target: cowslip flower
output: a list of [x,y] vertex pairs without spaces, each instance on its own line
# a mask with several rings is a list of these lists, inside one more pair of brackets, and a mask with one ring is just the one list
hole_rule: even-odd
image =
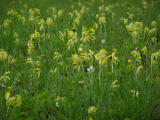
[[97,109],[96,107],[92,106],[90,106],[88,110],[88,114],[92,114],[96,113]]
[[106,17],[104,16],[102,17],[100,17],[99,20],[99,24],[105,24],[106,22]]
[[6,92],[5,95],[5,99],[8,100],[9,98],[11,93],[10,92]]
[[8,55],[7,52],[6,52],[2,49],[0,49],[0,61],[2,61],[6,60]]
[[81,57],[76,54],[75,54],[73,55],[72,56],[72,60],[73,64],[81,64],[82,60],[81,61]]
[[46,21],[46,23],[49,27],[50,26],[53,24],[53,19],[50,17],[48,17]]
[[107,61],[107,51],[104,49],[100,50],[96,55],[95,53],[95,59],[98,60],[99,64],[101,64],[101,65],[106,63]]
[[136,71],[136,75],[140,73],[143,68],[143,66],[139,66]]
[[130,90],[131,94],[133,94],[133,96],[138,98],[139,96],[139,91],[134,90]]

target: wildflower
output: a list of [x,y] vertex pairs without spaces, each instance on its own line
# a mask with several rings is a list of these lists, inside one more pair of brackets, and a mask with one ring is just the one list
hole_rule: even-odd
[[77,32],[73,32],[72,30],[67,30],[68,41],[67,44],[68,48],[73,47],[78,41],[78,36]]
[[48,17],[46,21],[46,23],[49,27],[50,26],[53,24],[53,19],[50,17]]
[[96,113],[97,109],[96,107],[92,106],[90,106],[88,110],[88,114],[92,114]]
[[5,19],[3,24],[1,25],[5,28],[8,28],[10,25],[12,21],[9,19]]
[[131,55],[137,60],[135,61],[141,62],[141,56],[139,52],[135,50],[134,49],[131,53]]
[[95,70],[93,66],[89,66],[91,67],[87,68],[87,71],[90,72],[94,72],[94,70]]
[[130,59],[128,59],[128,63],[131,63],[133,61]]
[[14,64],[16,61],[16,59],[10,55],[8,57],[8,64]]
[[19,107],[22,103],[22,97],[19,95],[14,96],[16,97],[9,97],[6,101],[7,106],[11,105],[14,106]]
[[109,7],[107,5],[105,8],[105,12],[107,13],[111,12]]
[[82,84],[84,83],[84,80],[82,80],[77,83]]
[[58,60],[62,58],[62,54],[61,54],[58,52],[54,52],[54,57],[53,58],[54,60]]
[[57,14],[57,10],[56,7],[52,7],[53,13],[53,14]]
[[2,49],[0,49],[0,61],[2,61],[6,60],[8,55],[7,52],[6,52]]
[[154,36],[152,35],[156,35],[157,31],[157,29],[156,28],[152,28],[149,33],[149,35]]
[[117,88],[121,85],[117,85],[118,80],[114,80],[111,86],[113,88]]
[[26,53],[31,54],[33,53],[35,48],[34,43],[34,41],[33,40],[29,40],[28,43],[28,52]]
[[35,29],[33,34],[30,35],[31,40],[35,39],[39,39],[40,37],[40,33]]
[[63,15],[63,10],[59,10],[58,13],[58,17],[62,17]]
[[89,49],[89,54],[91,57],[94,53],[95,52]]
[[99,24],[95,23],[94,26],[94,27],[97,31],[98,28],[98,25]]
[[151,30],[147,27],[145,27],[144,31],[145,33],[149,33],[150,31]]
[[60,103],[63,103],[65,98],[63,97],[57,96],[56,99],[56,107],[59,107]]
[[143,66],[139,66],[136,71],[136,75],[140,73],[143,68]]
[[95,30],[92,28],[91,28],[88,30],[84,25],[82,28],[82,36],[80,40],[84,42],[84,43],[89,42],[95,40]]
[[105,6],[100,6],[99,8],[99,12],[103,12],[105,10],[104,7]]
[[27,58],[26,61],[26,63],[33,63],[32,58]]
[[76,54],[72,55],[72,60],[73,64],[81,64],[82,60],[83,59],[79,58],[81,57]]
[[107,61],[107,51],[104,49],[100,50],[96,55],[95,53],[95,59],[98,60],[99,64],[105,64]]
[[111,62],[115,64],[117,64],[118,60],[119,61],[118,57],[116,57],[116,49],[114,49],[111,56],[112,56],[112,61]]
[[22,104],[22,97],[20,95],[16,95],[16,101],[15,106],[18,107]]
[[144,46],[142,50],[143,54],[146,54],[147,49],[146,45],[145,48]]
[[13,88],[11,87],[7,87],[9,90]]
[[89,117],[89,120],[93,120],[93,118],[91,117]]
[[56,102],[56,107],[59,107],[59,102]]
[[5,95],[5,99],[8,100],[9,98],[11,93],[10,92],[6,92]]
[[120,20],[125,26],[128,22],[128,19],[122,17]]
[[139,96],[139,91],[134,90],[130,90],[130,91],[133,95],[133,96],[138,98]]
[[19,33],[15,32],[14,31],[13,38],[18,38],[18,34]]
[[38,30],[43,31],[44,31],[45,27],[44,29],[45,24],[45,20],[44,19],[40,19],[40,22],[39,20],[38,25],[40,25],[40,29]]
[[101,42],[103,45],[105,42],[104,38]]
[[157,25],[157,21],[152,21],[151,25],[152,27],[156,27]]
[[143,22],[133,22],[135,23],[132,22],[128,25],[126,25],[127,32],[128,30],[132,36],[133,39],[139,38],[138,37],[141,33],[142,35],[143,29]]
[[51,75],[53,75],[57,72],[57,68],[53,69],[51,69],[50,72]]
[[133,19],[135,15],[133,14],[129,14],[129,18],[132,19]]
[[106,17],[104,16],[102,17],[100,17],[99,20],[99,24],[105,24],[106,22]]
[[158,59],[160,56],[160,50],[156,52],[151,54],[151,67],[154,65],[158,64]]
[[82,55],[80,56],[83,61],[88,61],[90,58],[89,54],[85,51],[85,52],[80,54]]
[[84,51],[83,50],[82,47],[79,47],[78,50],[80,52]]
[[157,38],[156,37],[152,37],[151,40],[154,44],[155,43],[157,42]]

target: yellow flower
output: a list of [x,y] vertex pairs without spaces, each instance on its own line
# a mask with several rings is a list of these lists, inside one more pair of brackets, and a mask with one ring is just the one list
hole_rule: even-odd
[[137,60],[135,61],[141,62],[141,56],[139,52],[135,50],[134,49],[131,53],[131,55]]
[[143,66],[139,66],[136,71],[136,74],[139,74],[143,68]]
[[146,45],[145,47],[143,47],[142,51],[144,55],[146,53],[147,49]]
[[139,91],[134,90],[130,90],[131,94],[133,94],[133,96],[138,98],[139,96]]
[[58,17],[62,17],[63,15],[63,10],[59,10],[58,13]]
[[53,19],[50,17],[48,17],[46,21],[46,23],[49,27],[50,26],[53,24]]
[[157,31],[157,29],[156,28],[152,28],[149,33],[151,35],[156,35]]
[[113,88],[117,88],[121,85],[117,85],[118,80],[114,80],[111,86]]
[[53,69],[51,69],[50,72],[51,75],[53,75],[57,72],[57,68]]
[[84,51],[83,50],[82,47],[79,47],[78,50],[80,52]]
[[97,110],[97,108],[93,106],[90,106],[88,110],[89,115],[90,114],[94,114]]
[[151,25],[152,27],[156,27],[157,25],[157,21],[152,21]]
[[29,40],[28,43],[28,54],[32,54],[33,53],[35,48],[34,43],[34,41],[33,40]]
[[75,55],[72,55],[72,60],[73,64],[81,64],[82,60],[81,60],[80,56],[77,55],[77,54],[73,54]]
[[16,96],[16,101],[15,106],[18,107],[22,104],[22,97],[19,95]]
[[33,63],[32,58],[27,58],[26,63]]
[[80,56],[83,61],[86,61],[90,59],[89,56],[89,54],[85,51],[85,52],[80,54],[82,55]]
[[130,59],[128,59],[128,63],[131,63],[133,61]]
[[9,98],[11,93],[10,92],[6,92],[5,95],[5,99],[8,100]]
[[135,15],[133,14],[129,14],[129,18],[132,19],[133,19]]
[[107,51],[104,49],[100,50],[96,55],[95,53],[95,59],[98,60],[99,64],[102,64],[100,65],[107,63]]
[[157,42],[157,38],[156,37],[152,37],[151,39],[153,43],[156,43]]
[[8,87],[8,89],[12,89],[12,87]]
[[57,10],[56,7],[52,7],[53,11],[53,14],[57,14]]
[[59,96],[57,96],[56,99],[56,101],[60,101],[61,97]]
[[100,17],[99,20],[99,24],[105,24],[106,22],[106,17],[104,16],[102,17]]
[[150,31],[149,27],[145,27],[144,31],[146,32],[144,33],[149,33]]
[[89,120],[93,120],[92,116],[91,118],[90,116]]
[[0,49],[0,61],[2,61],[6,60],[8,55],[7,52],[6,52],[2,49]]
[[16,61],[16,59],[10,55],[8,57],[8,64],[14,64]]

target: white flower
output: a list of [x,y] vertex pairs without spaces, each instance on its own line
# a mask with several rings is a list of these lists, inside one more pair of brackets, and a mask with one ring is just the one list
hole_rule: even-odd
[[87,68],[87,71],[90,72],[94,72],[94,67],[93,66],[89,66],[91,67]]
[[104,38],[101,42],[103,45],[105,42]]
[[59,107],[59,102],[56,102],[56,107]]

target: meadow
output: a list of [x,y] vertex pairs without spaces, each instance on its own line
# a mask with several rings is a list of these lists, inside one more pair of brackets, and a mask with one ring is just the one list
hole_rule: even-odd
[[160,0],[1,0],[0,3],[0,120],[160,120]]

